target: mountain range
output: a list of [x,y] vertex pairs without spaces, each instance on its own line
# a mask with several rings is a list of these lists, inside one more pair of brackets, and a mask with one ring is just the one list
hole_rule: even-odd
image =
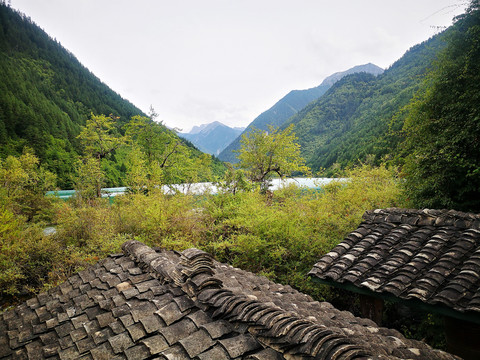
[[211,123],[193,127],[191,131],[187,133],[178,133],[179,136],[188,140],[196,146],[200,150],[206,153],[217,156],[235,139],[246,129],[237,127],[232,128],[217,121]]
[[427,72],[433,65],[439,52],[445,45],[444,34],[439,34],[426,41],[411,48],[397,61],[382,74],[375,76],[365,73],[356,73],[344,77],[333,85],[323,96],[312,102],[281,125],[281,129],[293,124],[301,149],[301,153],[312,170],[317,171],[333,167],[342,168],[362,162],[378,164],[395,156],[402,150],[397,147],[402,140],[402,129],[405,116],[404,109],[411,101],[423,82]]
[[[141,110],[112,90],[78,61],[75,56],[47,34],[27,16],[13,9],[4,2],[0,1],[0,159],[8,156],[21,154],[26,146],[30,147],[46,168],[57,175],[58,186],[65,189],[72,188],[76,163],[82,151],[78,136],[87,119],[93,114],[113,115],[115,119],[114,133],[121,134],[125,131],[123,127],[134,115],[145,115]],[[112,165],[107,171],[107,186],[119,186],[125,174],[125,155],[115,154]],[[177,137],[176,133],[163,126],[163,130],[190,148],[194,157],[198,157],[202,154],[188,142]],[[221,164],[216,163],[215,167],[222,168]]]
[[[268,124],[282,129],[293,123],[303,157],[314,172],[327,169],[326,174],[333,174],[333,170],[364,162],[376,164],[390,160],[405,151],[400,145],[404,139],[403,126],[409,106],[424,83],[426,75],[438,61],[438,54],[444,49],[452,30],[447,30],[410,49],[386,71],[372,64],[362,65],[327,77],[319,86],[304,90],[293,90],[260,115],[239,135],[240,129],[230,128],[220,123],[204,124],[181,136],[186,144],[194,143],[200,150],[214,154],[223,161],[236,162],[234,150],[239,150],[241,135],[249,133],[253,128],[268,130]],[[139,109],[113,91],[80,63],[75,56],[50,37],[27,17],[0,2],[0,158],[20,154],[25,146],[31,147],[46,167],[58,176],[61,186],[71,186],[71,175],[81,150],[77,136],[91,114],[112,114],[118,117],[114,130],[121,134],[124,124],[134,115],[143,115]],[[124,171],[120,160],[113,165],[110,173],[115,174]],[[109,185],[115,186],[116,177]]]
[[[319,98],[334,84],[346,75],[362,72],[378,75],[382,73],[383,69],[373,64],[368,64],[356,66],[343,72],[337,72],[325,78],[319,86],[313,88],[302,90],[292,90],[269,109],[262,113],[250,123],[241,135],[248,134],[254,128],[262,130],[267,130],[269,125],[276,127],[280,126],[292,116],[302,109],[311,102]],[[233,163],[237,162],[235,151],[240,150],[240,142],[241,136],[239,136],[221,152],[218,156],[220,160]]]

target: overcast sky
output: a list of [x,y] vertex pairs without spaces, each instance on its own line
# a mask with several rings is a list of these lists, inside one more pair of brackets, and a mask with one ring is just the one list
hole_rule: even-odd
[[370,62],[384,68],[389,67],[412,46],[427,39],[436,33],[438,27],[450,26],[453,16],[463,13],[467,3],[463,0],[345,0],[341,1],[307,0],[66,0],[11,0],[11,6],[22,11],[78,58],[80,62],[114,90],[147,113],[151,104],[166,125],[188,131],[192,126],[217,121],[233,126],[245,126],[291,90],[317,86],[330,74]]

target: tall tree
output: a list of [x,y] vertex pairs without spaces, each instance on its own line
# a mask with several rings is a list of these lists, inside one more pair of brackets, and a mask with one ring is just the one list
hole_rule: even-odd
[[87,202],[97,198],[101,197],[101,189],[104,185],[105,181],[105,174],[102,170],[101,165],[101,161],[90,156],[86,156],[80,159],[79,159],[76,165],[75,187],[76,193],[76,198]]
[[[124,143],[124,139],[116,132],[115,123],[116,118],[112,116],[108,117],[104,115],[97,115],[91,114],[91,118],[87,120],[85,128],[83,127],[78,137],[84,150],[85,157],[79,163],[77,169],[77,190],[83,191],[83,197],[90,198],[90,192],[85,190],[81,182],[90,177],[98,179],[94,183],[96,187],[96,197],[101,197],[101,188],[105,177],[102,171],[102,160],[109,156]],[[92,164],[92,159],[95,159],[96,165]]]
[[104,115],[95,115],[91,114],[91,118],[87,120],[85,128],[84,126],[78,136],[83,146],[85,153],[94,157],[100,160],[108,156],[122,144],[123,140],[115,132],[115,122],[116,118],[112,116],[108,117]]
[[[133,182],[137,184],[139,174],[146,174],[148,182],[152,185],[183,183],[190,182],[195,182],[202,178],[206,178],[211,171],[211,158],[208,154],[196,155],[192,154],[191,149],[184,145],[181,139],[169,130],[163,125],[143,116],[134,116],[129,123],[125,126],[127,141],[134,144],[137,148],[132,153],[129,161],[129,165],[138,167],[128,169],[129,179],[135,174],[137,180]],[[138,168],[139,165],[145,168],[143,169]]]
[[18,215],[25,215],[28,220],[32,220],[37,213],[49,202],[45,197],[45,191],[52,189],[55,185],[56,176],[39,164],[39,159],[33,154],[32,150],[27,147],[21,156],[17,157],[10,155],[4,161],[0,160],[0,208],[2,205],[11,209],[12,212]]

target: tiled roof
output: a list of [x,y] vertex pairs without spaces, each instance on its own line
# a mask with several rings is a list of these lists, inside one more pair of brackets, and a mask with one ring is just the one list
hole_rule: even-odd
[[366,212],[358,229],[348,235],[345,240],[318,261],[310,272],[311,276],[339,283],[350,283],[359,288],[367,289],[376,293],[390,294],[401,299],[415,299],[431,305],[448,307],[458,312],[480,312],[480,215],[442,210],[420,210],[387,209]]
[[405,339],[398,331],[378,327],[370,320],[354,317],[350,312],[341,312],[327,303],[320,303],[288,286],[276,284],[266,279],[215,261],[207,254],[197,249],[189,249],[181,253],[160,250],[156,251],[135,240],[124,244],[124,254],[113,255],[92,267],[73,276],[66,282],[0,315],[0,359],[122,359],[197,359],[201,360],[234,359],[274,360],[287,359],[456,359],[453,355],[433,349],[421,342]]

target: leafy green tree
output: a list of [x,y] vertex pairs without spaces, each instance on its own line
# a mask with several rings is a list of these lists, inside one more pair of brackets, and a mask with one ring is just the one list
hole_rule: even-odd
[[78,136],[79,141],[80,140],[86,154],[88,154],[99,160],[105,158],[118,148],[123,144],[122,138],[115,133],[115,122],[116,118],[112,116],[108,117],[104,115],[97,115],[91,114],[91,118],[87,120],[86,125],[82,130]]
[[57,175],[57,186],[62,189],[69,189],[73,188],[73,182],[72,175],[75,171],[75,164],[78,159],[78,155],[67,140],[54,138],[52,135],[48,135],[47,149],[45,151],[43,163],[48,170]]
[[138,115],[131,118],[130,122],[125,126],[127,139],[136,143],[145,155],[148,163],[151,163],[155,161],[159,162],[160,167],[165,167],[170,157],[176,153],[177,149],[181,142],[161,124],[155,122],[147,117]]
[[217,186],[223,191],[229,193],[235,194],[240,191],[250,191],[252,188],[252,184],[249,182],[243,169],[236,169],[231,165],[227,163],[227,170],[223,178],[218,183],[217,181]]
[[90,156],[86,156],[81,159],[79,159],[76,165],[76,170],[75,186],[77,198],[83,201],[88,201],[101,196],[101,189],[105,182],[105,175],[101,167],[101,162]]
[[[133,150],[129,164],[130,168],[128,171],[130,175],[129,180],[133,180],[132,176],[136,173],[138,181],[138,175],[145,174],[150,187],[154,185],[171,184],[191,182],[197,182],[202,177],[210,177],[211,169],[211,156],[204,154],[195,156],[189,148],[183,144],[181,139],[162,125],[147,117],[141,116],[134,116],[131,120],[125,127],[125,134],[129,143],[133,143],[138,148]],[[137,181],[133,181],[134,184],[138,185]]]
[[421,92],[410,106],[409,112],[404,128],[406,135],[405,147],[408,154],[403,171],[406,179],[405,184],[406,192],[415,207],[451,208],[467,211],[480,211],[480,43],[480,1],[473,0],[465,14],[459,17],[450,32],[446,48],[439,59],[436,67],[427,79]]
[[252,182],[260,183],[263,189],[267,189],[271,179],[275,174],[282,178],[289,176],[294,172],[309,173],[310,169],[305,165],[305,161],[300,154],[300,145],[296,142],[297,138],[293,130],[293,125],[289,125],[284,131],[279,131],[278,128],[270,127],[268,132],[254,129],[247,135],[243,135],[241,141],[241,148],[239,151],[240,168],[245,169],[248,177]]
[[131,193],[144,193],[148,191],[148,189],[152,188],[151,184],[160,183],[160,179],[157,180],[156,174],[149,173],[149,168],[146,163],[145,156],[137,145],[133,145],[127,157],[126,167],[127,165],[126,183]]
[[[84,150],[86,157],[78,163],[77,168],[78,172],[76,184],[78,190],[83,192],[83,197],[90,198],[90,192],[86,190],[85,186],[89,186],[94,183],[96,184],[96,197],[101,197],[101,188],[105,180],[105,175],[102,170],[102,163],[117,149],[124,144],[124,139],[116,133],[115,122],[116,118],[113,116],[107,117],[104,115],[97,115],[91,114],[91,118],[87,120],[86,125],[81,131],[77,138],[79,139]],[[94,166],[90,158],[94,159],[98,163]],[[84,185],[80,182],[84,180],[87,181],[88,185]],[[87,175],[88,170],[93,172]],[[98,177],[97,181],[94,177]],[[108,164],[103,165],[108,166]]]

